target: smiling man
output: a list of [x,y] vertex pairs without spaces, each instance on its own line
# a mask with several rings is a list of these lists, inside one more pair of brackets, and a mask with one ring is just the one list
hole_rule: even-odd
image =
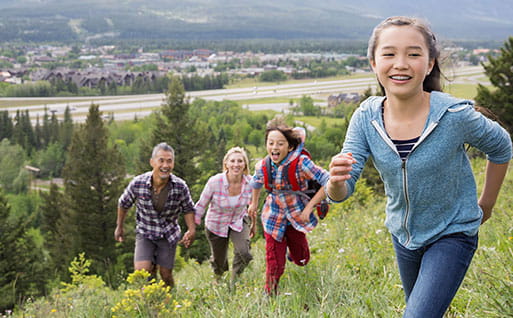
[[[165,143],[161,143],[154,147],[150,163],[153,169],[134,178],[127,187],[118,202],[117,219],[117,226],[113,235],[117,241],[122,242],[124,238],[124,230],[123,226],[127,211],[136,203],[136,240],[134,258],[134,270],[145,270],[152,273],[154,265],[159,265],[161,278],[167,285],[172,287],[174,283],[172,272],[174,265],[176,248],[176,244],[182,244],[186,247],[190,246],[194,240],[195,234],[194,211],[194,204],[191,198],[189,190],[184,180],[172,174],[175,159],[173,148]],[[178,221],[180,214],[184,217],[188,230],[180,241],[181,231]]]

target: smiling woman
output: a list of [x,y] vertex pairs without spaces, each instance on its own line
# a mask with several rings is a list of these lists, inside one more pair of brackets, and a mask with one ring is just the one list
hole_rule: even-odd
[[215,283],[221,282],[224,272],[229,270],[228,261],[228,251],[229,241],[233,243],[234,254],[230,284],[233,287],[241,274],[253,258],[250,252],[250,239],[255,235],[256,227],[256,220],[253,216],[250,221],[247,207],[251,199],[251,192],[249,170],[249,161],[244,149],[236,146],[227,151],[223,160],[223,172],[210,177],[202,192],[199,200],[195,206],[195,221],[197,225],[201,225],[201,220],[207,208],[205,224],[206,234],[211,250],[210,262],[215,275]]

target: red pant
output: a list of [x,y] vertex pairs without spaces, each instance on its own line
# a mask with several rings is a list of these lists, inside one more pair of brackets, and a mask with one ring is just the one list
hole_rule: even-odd
[[266,280],[265,291],[269,294],[277,292],[278,283],[281,276],[283,275],[285,267],[287,248],[289,249],[289,256],[296,265],[300,266],[304,266],[309,262],[310,254],[308,243],[306,239],[306,235],[302,232],[298,231],[289,225],[286,230],[283,240],[279,242],[270,235],[266,233],[264,233],[266,241]]

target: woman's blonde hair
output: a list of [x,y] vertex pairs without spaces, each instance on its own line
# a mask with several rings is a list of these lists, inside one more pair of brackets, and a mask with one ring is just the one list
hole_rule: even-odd
[[230,155],[234,153],[239,153],[243,156],[244,164],[245,162],[245,167],[243,171],[245,175],[249,175],[249,162],[248,157],[244,149],[240,147],[232,147],[232,148],[228,150],[223,159],[223,171],[227,171],[228,170],[226,164],[227,161]]

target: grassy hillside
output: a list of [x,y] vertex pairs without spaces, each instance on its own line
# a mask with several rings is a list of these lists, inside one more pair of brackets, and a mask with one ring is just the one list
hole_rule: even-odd
[[[215,284],[209,264],[179,263],[180,269],[175,275],[177,287],[168,293],[156,284],[139,288],[142,284],[132,281],[118,290],[113,290],[103,286],[101,280],[87,276],[75,275],[75,283],[64,289],[57,290],[45,299],[36,300],[25,305],[25,309],[16,311],[14,316],[19,317],[255,317],[399,317],[404,307],[403,295],[389,234],[383,225],[384,217],[384,200],[373,195],[367,187],[360,185],[358,192],[349,202],[333,206],[327,218],[308,236],[312,253],[311,263],[302,269],[289,262],[280,285],[280,294],[274,298],[266,298],[263,293],[265,263],[264,256],[264,240],[260,238],[254,242],[252,250],[255,259],[243,275],[235,290],[231,290],[226,283]],[[509,194],[513,192],[513,173],[510,169],[492,219],[483,226],[480,232],[480,245],[467,275],[446,317],[513,317],[513,270],[510,263],[513,258],[513,222],[511,218],[513,200]],[[475,159],[474,164],[478,183],[482,183],[484,163],[483,159]]]

